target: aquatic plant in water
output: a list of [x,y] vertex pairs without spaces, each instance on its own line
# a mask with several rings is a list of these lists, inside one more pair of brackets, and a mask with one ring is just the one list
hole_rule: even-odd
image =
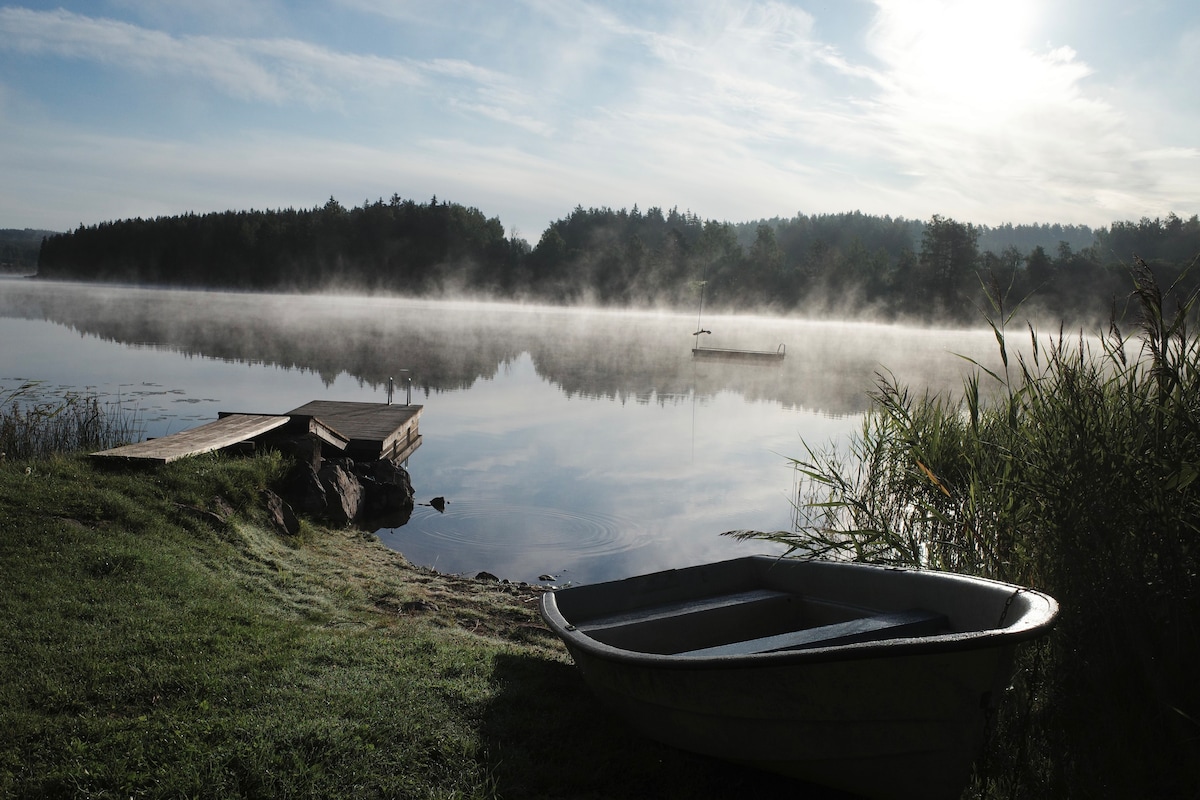
[[19,459],[36,458],[58,453],[104,449],[143,438],[143,429],[136,407],[118,398],[103,400],[94,393],[64,392],[61,396],[53,397],[40,393],[40,382],[30,381],[0,393],[0,454],[7,458]]

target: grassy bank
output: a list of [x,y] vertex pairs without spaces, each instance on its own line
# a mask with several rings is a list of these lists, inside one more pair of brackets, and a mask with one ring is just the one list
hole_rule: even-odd
[[367,534],[304,525],[298,537],[281,536],[266,525],[258,493],[283,469],[278,458],[195,457],[150,472],[103,469],[80,456],[0,461],[0,745],[0,797],[413,797],[733,797],[794,790],[783,780],[669,750],[635,737],[596,705],[564,651],[536,618],[536,588],[457,578],[415,568]]

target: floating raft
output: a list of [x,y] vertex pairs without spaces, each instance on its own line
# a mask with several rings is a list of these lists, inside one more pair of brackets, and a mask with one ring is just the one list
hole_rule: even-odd
[[742,361],[756,363],[772,363],[784,361],[786,354],[786,348],[785,344],[780,344],[777,350],[773,351],[699,347],[692,349],[693,357],[717,360]]
[[183,458],[223,449],[255,440],[270,434],[295,435],[306,433],[316,435],[324,443],[358,460],[388,459],[403,460],[420,446],[421,440],[417,425],[423,407],[358,402],[314,401],[283,415],[266,415],[221,412],[217,420],[179,433],[94,453],[92,457],[163,464]]

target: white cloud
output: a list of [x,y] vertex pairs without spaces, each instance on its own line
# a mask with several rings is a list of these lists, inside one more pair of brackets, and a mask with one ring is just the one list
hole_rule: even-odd
[[203,28],[217,28],[229,30],[265,29],[278,26],[287,15],[287,8],[279,3],[287,0],[256,0],[252,4],[241,0],[106,0],[110,7],[130,12],[145,23],[162,28],[185,26],[190,29]]
[[965,216],[992,222],[1003,216],[1043,214],[1055,220],[1103,223],[1094,216],[1108,204],[1101,197],[1139,184],[1148,196],[1160,193],[1143,170],[1142,154],[1125,117],[1102,95],[1103,87],[1088,85],[1092,70],[1068,47],[1030,48],[1021,23],[1031,11],[1013,3],[930,0],[918,3],[877,0],[879,9],[870,33],[869,48],[880,61],[878,90],[867,118],[877,135],[877,145],[897,172],[915,176],[919,193]]
[[519,82],[505,74],[458,59],[441,59],[425,61],[420,67],[433,78],[447,78],[465,83],[466,87],[458,97],[451,95],[449,102],[457,108],[500,122],[517,127],[539,136],[549,135],[553,130],[553,126],[538,116],[536,103],[528,92],[520,88]]
[[410,65],[396,60],[340,53],[315,44],[291,39],[246,39],[203,36],[176,36],[115,20],[91,18],[63,10],[44,12],[5,7],[0,10],[0,32],[5,46],[32,55],[48,54],[69,59],[90,61],[147,74],[191,77],[208,82],[235,98],[282,103],[336,97],[342,87],[353,81],[369,85],[411,85],[421,83],[420,73]]
[[370,103],[369,97],[385,97],[415,110],[420,105],[414,91],[437,103],[541,135],[548,134],[552,126],[538,117],[532,97],[505,73],[458,58],[409,59],[341,52],[312,42],[289,38],[237,38],[202,36],[176,36],[119,21],[91,18],[67,11],[39,12],[16,8],[0,9],[0,32],[11,48],[27,54],[47,54],[74,60],[88,61],[159,77],[166,75],[192,78],[208,84],[234,99],[350,112],[354,103]]
[[[1189,210],[1198,204],[1194,104],[1178,102],[1171,114],[1141,76],[1122,84],[1079,54],[1099,52],[1080,39],[1037,40],[1031,32],[1045,7],[1030,0],[876,0],[868,26],[853,14],[855,39],[823,40],[842,6],[718,0],[639,5],[531,0],[510,4],[340,0],[334,13],[349,26],[369,20],[371,30],[357,37],[350,26],[332,38],[297,14],[274,34],[256,37],[281,10],[271,3],[254,18],[202,25],[193,11],[136,0],[109,0],[141,24],[57,11],[0,8],[0,51],[12,64],[31,54],[51,63],[111,66],[114,87],[142,90],[159,76],[188,89],[188,99],[151,121],[102,119],[107,138],[55,108],[56,99],[6,75],[12,104],[42,105],[38,128],[17,136],[13,114],[0,151],[4,180],[22,169],[15,154],[65,164],[63,182],[81,181],[103,212],[79,215],[85,221],[125,213],[169,213],[185,204],[213,208],[319,202],[333,192],[346,204],[381,195],[438,196],[480,207],[533,236],[576,205],[672,205],[726,220],[849,209],[922,218],[940,212],[976,222],[1031,221],[1105,223],[1111,218]],[[1195,64],[1197,33],[1184,27],[1161,53],[1163,76]],[[122,181],[127,203],[120,211],[99,198]],[[200,132],[165,114],[176,113],[211,125]],[[80,153],[124,165],[110,170]],[[122,71],[136,74],[143,83],[122,84]]]
[[[1029,2],[880,1],[864,42],[872,61],[853,60],[832,43],[817,40],[815,20],[804,11],[782,4],[704,3],[658,28],[612,23],[605,30],[640,45],[653,62],[638,64],[628,92],[571,127],[580,152],[626,180],[623,185],[647,188],[657,196],[687,197],[702,213],[729,217],[850,208],[913,216],[946,213],[983,222],[1048,220],[1104,224],[1114,212],[1113,197],[1137,196],[1143,209],[1196,201],[1195,191],[1148,156],[1156,144],[1113,102],[1114,93],[1096,80],[1094,70],[1064,43],[1031,45],[1031,31],[1040,6]],[[1183,175],[1195,176],[1195,164],[1186,164]]]
[[183,142],[140,136],[85,134],[51,125],[24,131],[0,124],[0,172],[8,185],[25,187],[18,193],[0,193],[0,219],[33,220],[32,224],[60,230],[110,219],[249,208],[310,207],[323,204],[332,193],[347,207],[396,193],[421,201],[433,195],[479,208],[489,216],[499,215],[505,224],[536,240],[549,220],[567,214],[577,201],[573,179],[588,180],[584,169],[574,176],[547,159],[512,148],[479,145],[457,140],[417,139],[397,145],[358,145],[339,140],[272,131]]
[[528,132],[542,136],[550,136],[554,131],[553,127],[547,123],[532,116],[516,113],[504,106],[481,103],[455,103],[457,107],[477,115],[523,129]]

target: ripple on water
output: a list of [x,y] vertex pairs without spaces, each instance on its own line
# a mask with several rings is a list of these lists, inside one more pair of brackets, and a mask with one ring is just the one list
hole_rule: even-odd
[[477,501],[457,501],[451,498],[442,514],[427,506],[417,505],[408,524],[391,532],[405,537],[420,537],[435,541],[438,547],[451,551],[471,551],[482,556],[492,553],[512,554],[514,550],[523,550],[541,555],[568,553],[578,558],[619,553],[638,547],[642,529],[634,520],[613,515],[525,505]]

